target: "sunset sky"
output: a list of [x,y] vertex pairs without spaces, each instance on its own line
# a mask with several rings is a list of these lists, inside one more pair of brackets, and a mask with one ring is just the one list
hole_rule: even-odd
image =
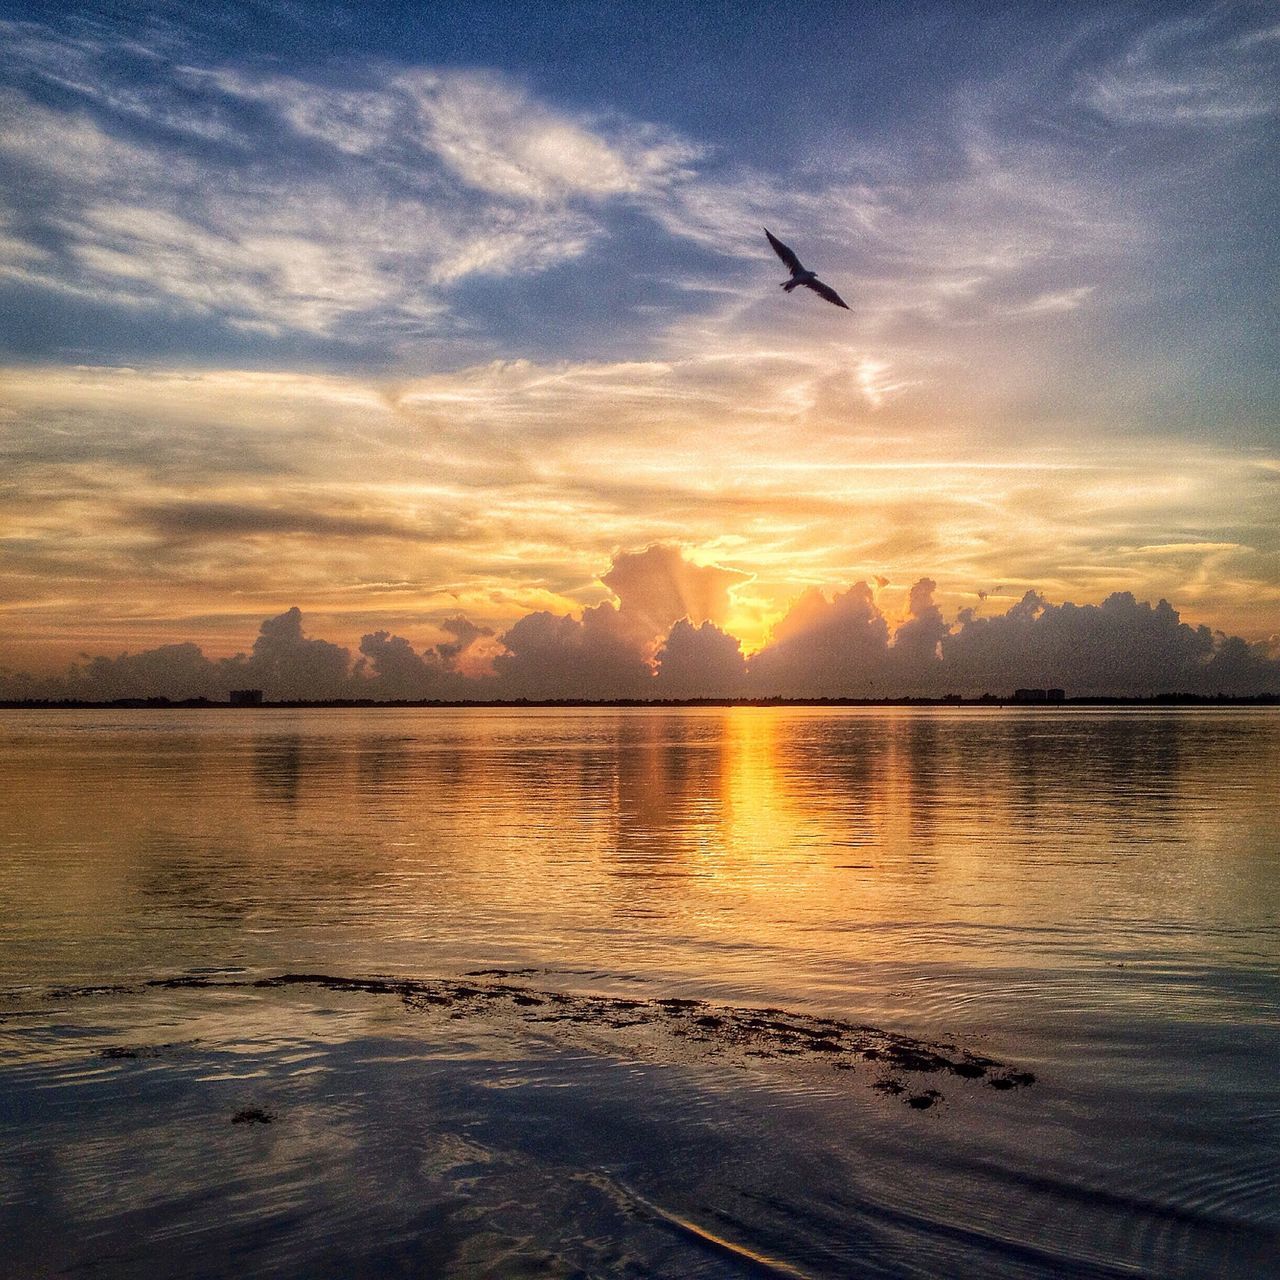
[[[511,628],[621,600],[627,635],[657,645],[682,611],[758,650],[797,636],[827,601],[861,582],[890,629],[922,611],[921,578],[945,621],[1005,616],[1030,590],[1051,604],[1095,605],[1121,591],[1280,655],[1280,443],[1276,210],[1280,13],[1272,3],[1007,6],[948,4],[217,4],[0,7],[0,666],[45,675],[79,658],[195,641],[211,660],[248,649],[262,621],[298,606],[308,631],[353,651],[371,631],[406,637],[414,651],[461,643],[475,672],[500,671]],[[851,305],[842,312],[804,291],[785,295],[762,226],[787,240]]]

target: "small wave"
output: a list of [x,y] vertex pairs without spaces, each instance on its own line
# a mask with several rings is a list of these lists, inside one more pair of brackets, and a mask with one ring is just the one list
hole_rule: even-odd
[[783,1260],[769,1256],[744,1244],[730,1240],[683,1216],[660,1206],[624,1184],[615,1182],[615,1186],[632,1206],[687,1239],[716,1254],[731,1259],[753,1274],[768,1276],[785,1277],[789,1280],[810,1280],[809,1273]]

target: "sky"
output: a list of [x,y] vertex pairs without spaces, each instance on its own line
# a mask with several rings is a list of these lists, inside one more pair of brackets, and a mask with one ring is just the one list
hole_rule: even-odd
[[[1113,693],[1163,687],[1280,687],[1280,442],[1276,211],[1280,13],[1274,4],[410,4],[211,3],[0,6],[0,586],[0,688],[203,692],[251,675],[299,695],[382,678],[382,691],[436,688],[600,696],[649,690],[885,694],[1026,678]],[[787,295],[762,227],[769,226],[850,303],[846,313],[803,290]]]

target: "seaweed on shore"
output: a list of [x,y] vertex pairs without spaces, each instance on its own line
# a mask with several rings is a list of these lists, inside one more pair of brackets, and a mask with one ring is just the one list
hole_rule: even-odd
[[[904,1072],[985,1082],[996,1091],[1010,1091],[1036,1083],[1032,1073],[945,1042],[933,1042],[871,1026],[781,1009],[714,1005],[699,999],[671,995],[647,999],[540,989],[508,981],[480,980],[487,973],[504,979],[526,971],[494,970],[470,972],[465,982],[456,978],[355,977],[320,973],[288,973],[262,978],[192,974],[151,979],[137,987],[85,987],[76,995],[146,989],[279,989],[306,988],[399,998],[409,1008],[425,1012],[445,1012],[451,1019],[498,1013],[572,1037],[652,1031],[679,1042],[682,1056],[716,1056],[733,1060],[787,1059],[847,1071],[865,1065],[879,1071],[871,1087],[922,1111],[944,1100],[937,1088],[913,1092],[897,1077]],[[103,1057],[152,1057],[151,1049],[122,1045],[103,1050]],[[63,998],[73,993],[66,988],[50,993]]]
[[188,1048],[198,1042],[196,1039],[187,1041],[152,1044],[120,1044],[107,1046],[99,1051],[99,1057],[105,1060],[147,1060],[164,1058]]
[[244,1107],[231,1116],[231,1124],[260,1124],[264,1125],[273,1123],[276,1118],[274,1114],[260,1107]]
[[[801,1058],[847,1070],[860,1061],[895,1072],[947,1075],[970,1081],[985,1079],[996,1090],[1008,1090],[1034,1084],[1034,1075],[948,1043],[931,1042],[872,1026],[778,1009],[713,1005],[701,1000],[676,996],[644,999],[537,989],[509,982],[475,981],[481,974],[472,973],[468,984],[450,978],[416,979],[341,976],[303,973],[256,979],[249,984],[257,988],[316,987],[327,990],[396,995],[409,1007],[424,1010],[447,1009],[454,1018],[504,1008],[530,1024],[564,1024],[591,1029],[621,1030],[650,1027],[712,1053],[735,1052],[749,1058]],[[943,1099],[937,1088],[909,1094],[906,1088],[876,1086],[890,1095],[906,1094],[904,1101],[914,1109],[927,1109]],[[215,985],[202,977],[190,985]]]

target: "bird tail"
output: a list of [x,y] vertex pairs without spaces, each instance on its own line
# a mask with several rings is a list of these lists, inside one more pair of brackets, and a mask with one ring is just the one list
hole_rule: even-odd
[[780,286],[785,291],[789,293],[797,287],[798,282],[794,279],[782,283]]

